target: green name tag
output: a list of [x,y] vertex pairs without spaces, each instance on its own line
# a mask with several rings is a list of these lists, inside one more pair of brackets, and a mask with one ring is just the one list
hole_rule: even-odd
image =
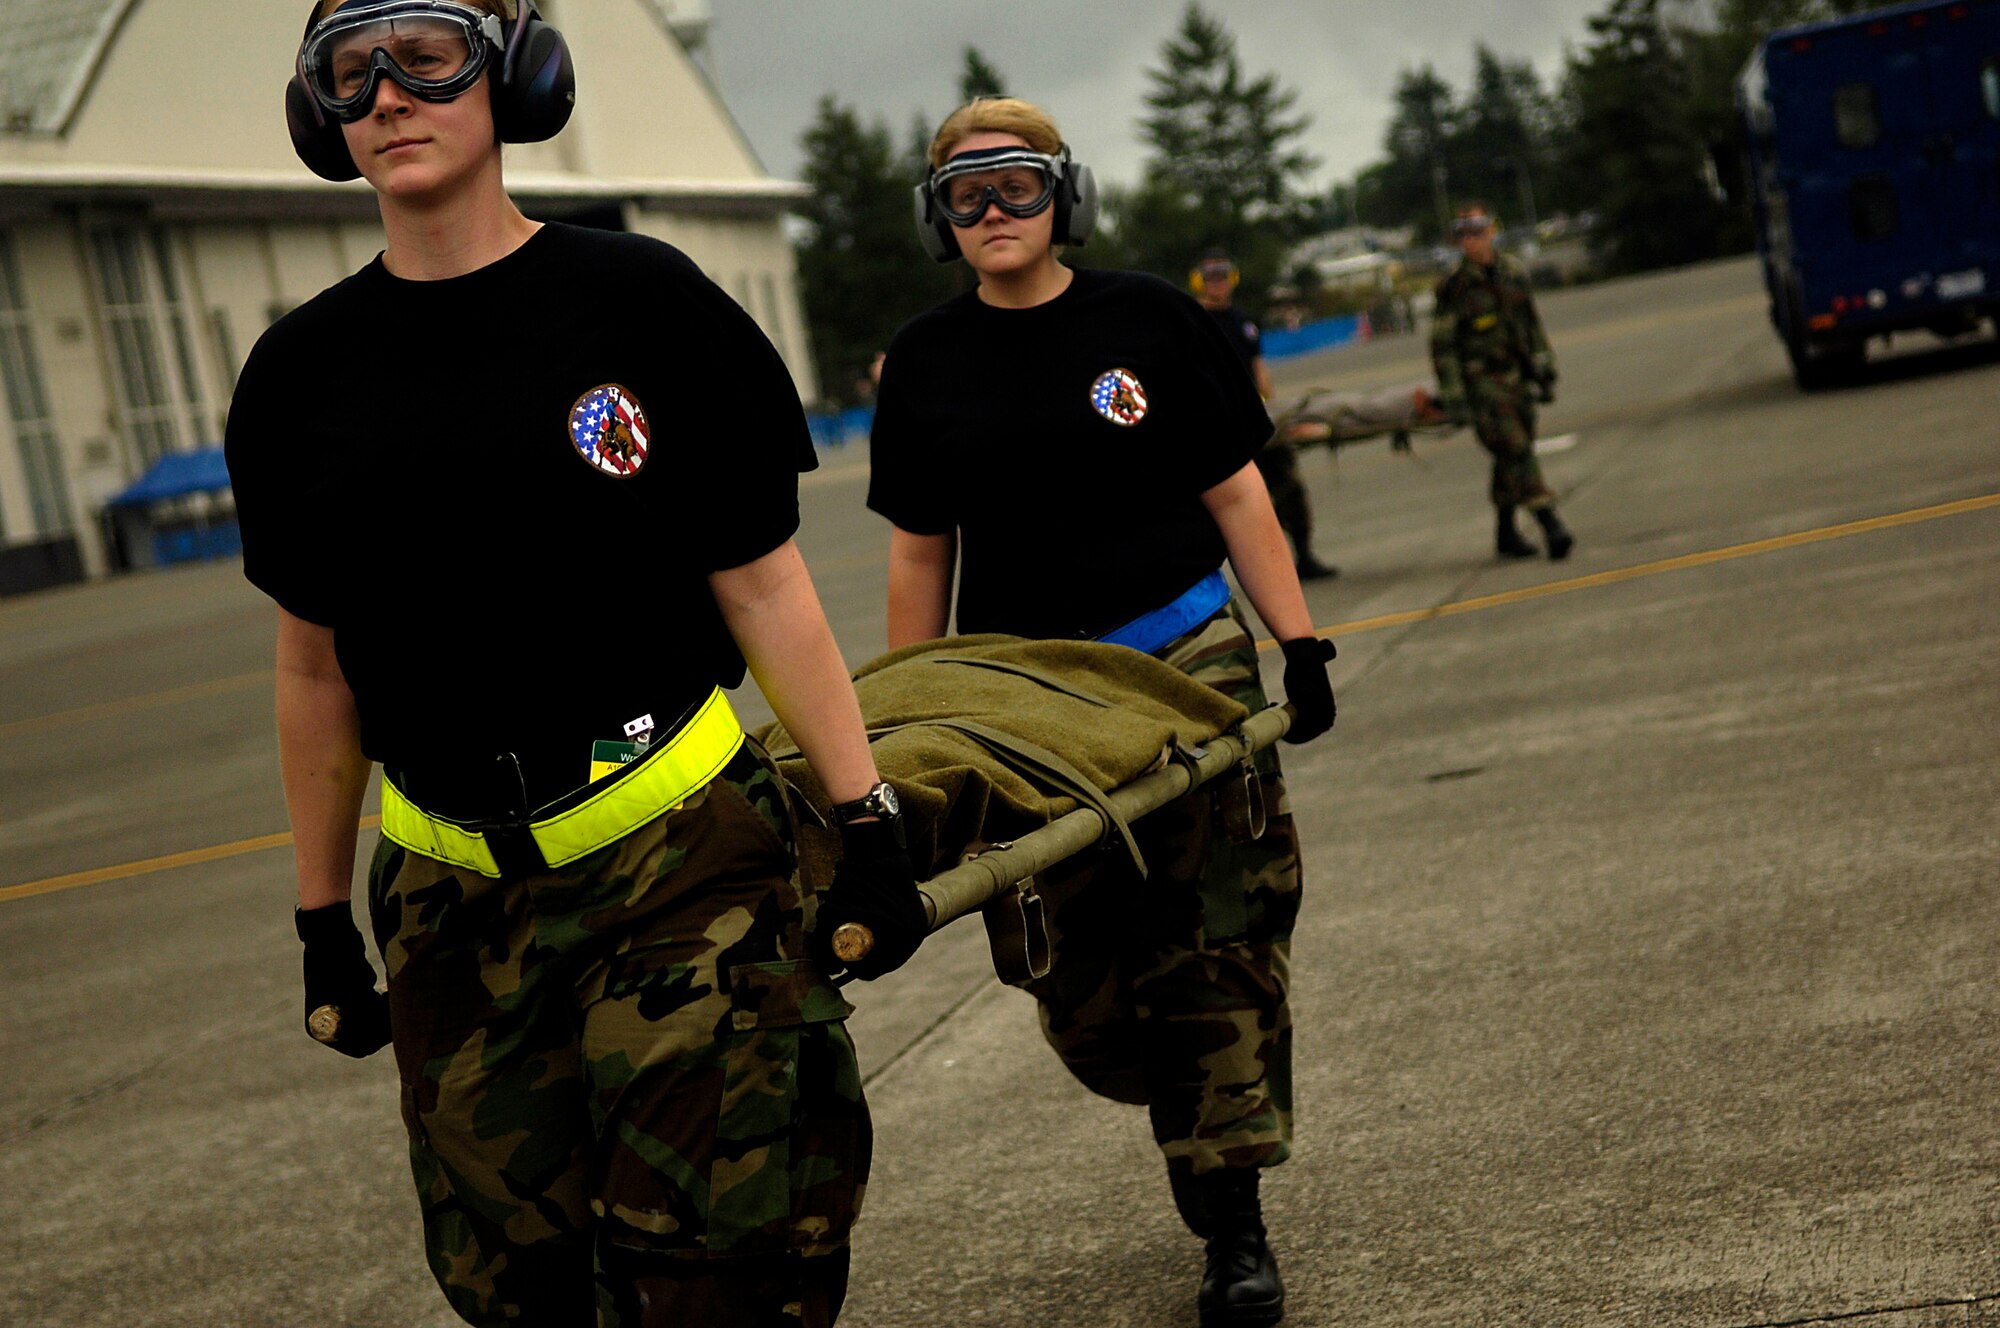
[[647,748],[634,742],[613,740],[596,740],[593,745],[589,782],[595,782],[614,772],[642,755]]

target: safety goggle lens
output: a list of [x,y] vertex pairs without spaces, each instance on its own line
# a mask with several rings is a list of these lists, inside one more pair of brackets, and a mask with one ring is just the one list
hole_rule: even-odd
[[343,26],[336,21],[309,41],[302,57],[302,66],[314,93],[326,105],[338,107],[353,103],[371,92],[379,54],[393,66],[396,81],[415,91],[461,92],[480,73],[479,31],[468,17],[430,12],[364,16]]
[[403,19],[368,25],[337,37],[330,45],[328,64],[334,91],[341,96],[353,95],[363,86],[374,49],[382,49],[404,72],[423,82],[443,82],[460,73],[471,57],[471,44],[464,29],[456,24],[434,19]]
[[942,200],[945,212],[955,220],[969,223],[984,213],[990,194],[1007,211],[1016,215],[1031,215],[1047,202],[1054,190],[1054,178],[1046,171],[1023,165],[958,175],[942,185]]

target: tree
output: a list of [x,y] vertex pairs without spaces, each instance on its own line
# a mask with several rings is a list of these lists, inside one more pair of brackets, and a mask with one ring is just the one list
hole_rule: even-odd
[[951,294],[955,284],[946,269],[925,259],[913,234],[911,188],[918,174],[906,153],[898,153],[884,124],[863,125],[855,111],[828,96],[821,99],[816,120],[801,139],[806,158],[802,174],[812,192],[796,209],[805,231],[796,247],[801,296],[824,397],[846,405],[867,396],[867,366],[905,320]]
[[1151,70],[1140,134],[1151,150],[1144,184],[1112,201],[1118,235],[1129,262],[1177,281],[1205,247],[1227,248],[1252,287],[1268,284],[1279,272],[1283,251],[1300,232],[1308,207],[1298,196],[1295,183],[1318,163],[1295,145],[1310,117],[1291,115],[1298,93],[1280,87],[1274,75],[1247,78],[1232,35],[1196,3],[1190,3],[1174,36],[1162,48],[1162,67]]
[[959,105],[980,97],[1003,97],[1008,95],[1003,78],[975,47],[967,46],[964,50],[963,65],[958,82]]
[[1459,116],[1448,154],[1455,169],[1459,197],[1480,196],[1502,215],[1518,207],[1517,223],[1532,225],[1540,210],[1535,197],[1535,183],[1548,175],[1547,145],[1552,109],[1531,62],[1504,60],[1482,43],[1475,47],[1474,87]]
[[1428,64],[1401,73],[1393,96],[1394,110],[1384,138],[1385,160],[1363,171],[1356,183],[1357,206],[1363,223],[1378,226],[1416,225],[1419,234],[1441,237],[1449,229],[1452,144],[1458,130],[1459,116],[1451,86]]
[[1725,252],[1730,216],[1706,186],[1709,145],[1692,113],[1694,86],[1686,46],[1660,15],[1660,0],[1613,0],[1606,12],[1589,19],[1592,42],[1569,58],[1562,87],[1567,122],[1561,151],[1572,190],[1599,214],[1596,249],[1610,271],[1627,271],[1679,264]]

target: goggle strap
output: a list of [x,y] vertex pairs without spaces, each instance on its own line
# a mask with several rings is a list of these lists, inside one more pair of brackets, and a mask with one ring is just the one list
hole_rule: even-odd
[[1017,165],[1030,166],[1048,173],[1052,178],[1061,179],[1064,175],[1063,158],[1018,147],[973,150],[953,157],[932,172],[930,181],[934,190],[951,178],[966,174],[995,170]]
[[[357,104],[372,104],[381,78],[387,76],[418,98],[436,100],[428,94],[450,89],[449,101],[460,95],[484,73],[491,52],[500,54],[503,71],[527,24],[517,20],[511,39],[504,42],[500,18],[449,0],[386,0],[379,4],[339,11],[311,27],[301,47],[297,68],[318,122],[324,126],[330,119],[346,119],[345,110]],[[371,53],[367,83],[357,96],[323,102],[320,90],[310,71],[320,44],[342,30],[407,17],[434,17],[456,22],[465,27],[468,46],[468,66],[445,80],[414,80],[379,49]],[[516,13],[527,13],[527,0],[517,0]]]

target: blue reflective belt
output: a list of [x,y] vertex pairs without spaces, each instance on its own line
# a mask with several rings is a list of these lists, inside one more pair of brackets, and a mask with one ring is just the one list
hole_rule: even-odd
[[1098,637],[1099,642],[1124,645],[1151,655],[1212,616],[1229,601],[1230,590],[1222,571],[1217,569],[1172,601]]

